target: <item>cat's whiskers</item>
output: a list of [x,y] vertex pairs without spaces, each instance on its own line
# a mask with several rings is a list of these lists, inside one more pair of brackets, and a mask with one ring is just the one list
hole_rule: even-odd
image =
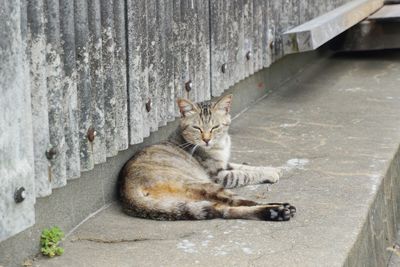
[[177,146],[180,147],[185,146],[191,144],[187,142],[186,142],[184,143],[183,143]]
[[199,145],[195,145],[192,149],[191,151],[191,155],[192,157],[195,151]]
[[193,144],[189,143],[184,143],[186,144],[182,144],[178,146],[179,148],[184,149],[185,149],[191,146]]

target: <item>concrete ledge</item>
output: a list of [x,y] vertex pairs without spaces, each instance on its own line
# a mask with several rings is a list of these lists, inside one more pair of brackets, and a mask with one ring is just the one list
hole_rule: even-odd
[[395,19],[399,19],[400,17],[400,4],[395,4],[393,5],[386,5],[370,16],[369,15],[368,19],[373,20],[382,20]]
[[286,32],[283,35],[284,53],[287,54],[314,50],[324,44],[338,35],[364,19],[383,5],[383,0],[353,0],[325,14],[305,23]]
[[400,219],[400,152],[398,149],[387,170],[377,191],[366,220],[351,251],[348,256],[344,266],[387,266],[389,258],[392,256],[391,262],[400,260],[399,255],[394,253],[391,249],[395,243],[397,235],[396,233]]
[[233,122],[231,130],[233,141],[233,162],[246,161],[253,165],[270,165],[286,167],[287,173],[276,186],[260,185],[237,189],[238,193],[264,202],[289,201],[298,207],[298,214],[291,222],[283,223],[237,220],[221,220],[178,222],[162,222],[138,219],[124,215],[116,204],[96,215],[76,230],[65,242],[66,253],[61,257],[49,260],[40,258],[35,262],[37,266],[204,266],[385,266],[388,262],[391,252],[386,249],[395,241],[400,210],[400,162],[398,152],[398,145],[400,141],[400,93],[398,86],[400,75],[400,51],[386,53],[347,55],[336,56],[312,66],[266,98],[254,105]]

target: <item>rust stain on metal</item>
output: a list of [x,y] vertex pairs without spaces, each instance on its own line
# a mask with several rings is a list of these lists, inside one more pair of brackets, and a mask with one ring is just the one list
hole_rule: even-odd
[[90,127],[87,133],[87,137],[90,142],[93,142],[97,134],[97,133],[94,129],[93,127]]
[[152,105],[151,99],[148,99],[148,100],[145,105],[146,111],[149,112],[151,111]]

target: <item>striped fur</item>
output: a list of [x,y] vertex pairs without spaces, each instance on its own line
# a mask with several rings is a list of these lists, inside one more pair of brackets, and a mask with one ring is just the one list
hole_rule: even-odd
[[185,99],[178,99],[178,105],[182,115],[178,129],[165,142],[145,148],[134,156],[123,168],[120,179],[121,184],[120,191],[122,202],[125,212],[133,216],[161,220],[193,220],[219,218],[232,219],[238,218],[245,219],[270,220],[288,220],[295,214],[295,208],[287,203],[260,204],[250,200],[239,197],[227,189],[251,184],[268,183],[277,182],[281,173],[279,169],[270,167],[258,167],[229,163],[231,141],[228,132],[230,121],[229,112],[233,96],[229,95],[222,98],[215,103],[207,102],[197,104]]

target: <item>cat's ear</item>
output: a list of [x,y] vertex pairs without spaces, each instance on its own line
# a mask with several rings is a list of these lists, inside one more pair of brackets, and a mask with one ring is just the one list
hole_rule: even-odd
[[199,111],[197,105],[189,100],[187,99],[179,98],[177,101],[178,106],[181,114],[182,116],[183,117],[192,115]]
[[227,115],[230,111],[232,100],[232,94],[230,94],[225,96],[224,96],[221,98],[214,104],[213,109],[217,111],[222,111],[226,113]]

